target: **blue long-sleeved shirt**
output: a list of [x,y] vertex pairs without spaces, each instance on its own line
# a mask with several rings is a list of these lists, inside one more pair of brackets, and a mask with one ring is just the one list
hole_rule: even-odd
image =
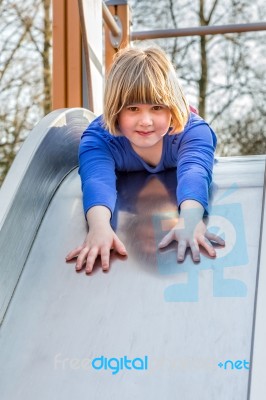
[[95,119],[84,132],[81,139],[79,151],[79,172],[82,183],[84,210],[86,214],[90,207],[98,205],[107,206],[113,214],[116,201],[116,176],[115,171],[136,171],[145,170],[151,173],[156,173],[176,166],[177,172],[177,200],[178,208],[184,200],[195,200],[202,204],[206,212],[208,212],[208,190],[211,182],[215,148],[217,140],[215,134],[208,124],[201,117],[191,112],[189,119],[183,131],[178,134],[166,134],[163,138],[163,147],[161,160],[157,166],[153,167],[149,165],[135,152],[127,138],[123,136],[114,136],[102,127],[102,116]]

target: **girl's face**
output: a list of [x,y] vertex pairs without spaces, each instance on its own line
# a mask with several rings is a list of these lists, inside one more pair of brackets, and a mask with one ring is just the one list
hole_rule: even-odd
[[171,112],[165,105],[151,104],[131,104],[122,109],[118,116],[118,124],[121,132],[131,143],[134,148],[147,148],[152,147],[162,140],[163,136],[168,132],[171,121]]

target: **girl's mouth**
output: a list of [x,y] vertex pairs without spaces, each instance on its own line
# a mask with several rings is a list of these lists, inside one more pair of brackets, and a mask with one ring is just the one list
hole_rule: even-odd
[[149,135],[153,133],[153,131],[135,131],[140,135],[145,136]]

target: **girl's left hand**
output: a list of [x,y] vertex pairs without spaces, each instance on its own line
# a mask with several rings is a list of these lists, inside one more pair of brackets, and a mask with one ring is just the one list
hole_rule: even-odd
[[220,237],[212,233],[208,232],[205,224],[201,218],[195,218],[193,211],[188,213],[188,209],[186,215],[181,214],[179,219],[177,223],[170,231],[162,240],[159,244],[159,248],[164,248],[174,240],[178,241],[177,254],[177,261],[180,262],[184,261],[185,254],[187,247],[191,248],[193,262],[200,262],[200,253],[199,246],[201,245],[208,253],[212,257],[216,257],[216,252],[211,242],[212,241],[222,246],[226,245],[225,244],[224,240]]

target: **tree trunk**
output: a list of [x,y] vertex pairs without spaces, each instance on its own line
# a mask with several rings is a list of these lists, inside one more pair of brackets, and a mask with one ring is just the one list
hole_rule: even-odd
[[[206,97],[207,93],[208,73],[208,67],[207,52],[206,45],[207,39],[206,41],[206,36],[201,36],[200,39],[200,56],[201,72],[201,76],[199,80],[199,105],[198,107],[200,116],[205,119],[206,113]],[[204,16],[204,6],[205,0],[200,0],[200,4],[199,19],[200,25],[203,26],[207,25],[207,22]]]
[[43,45],[42,57],[43,63],[43,80],[44,94],[43,107],[44,115],[48,114],[51,110],[51,68],[50,57],[51,39],[52,35],[51,26],[50,10],[51,6],[51,0],[42,0],[44,11],[44,21],[43,40],[44,38]]

